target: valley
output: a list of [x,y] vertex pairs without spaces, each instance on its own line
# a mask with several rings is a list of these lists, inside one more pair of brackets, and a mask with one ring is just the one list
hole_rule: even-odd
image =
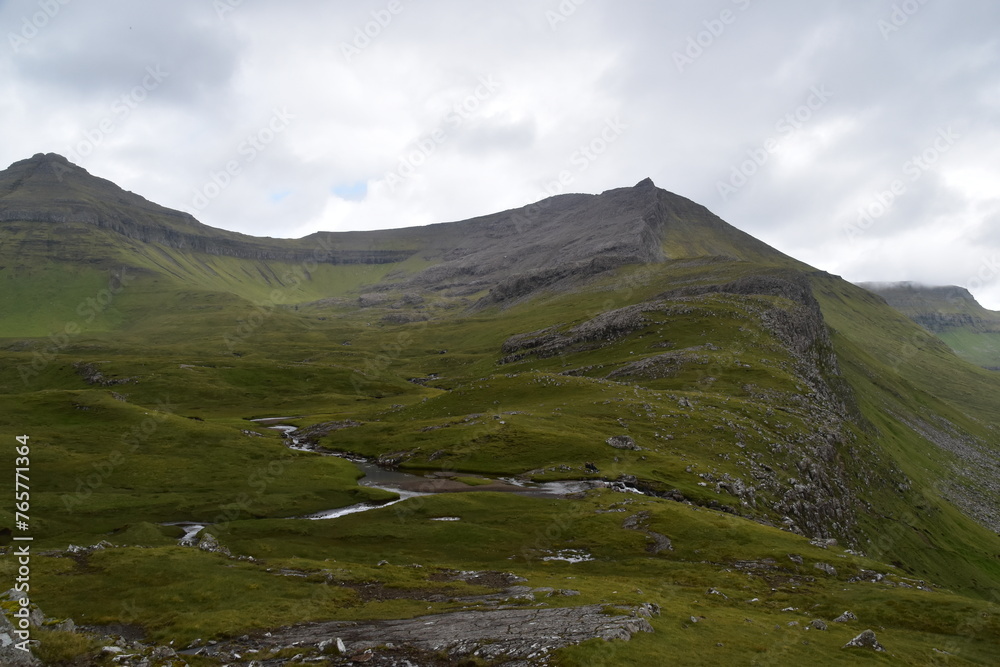
[[[970,362],[873,293],[781,254],[651,181],[597,195],[562,195],[522,209],[426,228],[316,235],[298,240],[256,239],[210,228],[123,191],[50,153],[17,163],[0,175],[0,428],[12,469],[14,437],[27,433],[32,445],[32,602],[48,617],[34,626],[35,654],[46,664],[333,665],[918,664],[991,665],[1000,653],[1000,412],[1000,376]],[[2,502],[0,577],[16,578],[14,505]],[[844,646],[871,629],[885,651]],[[14,498],[13,475],[5,476],[0,496]]]

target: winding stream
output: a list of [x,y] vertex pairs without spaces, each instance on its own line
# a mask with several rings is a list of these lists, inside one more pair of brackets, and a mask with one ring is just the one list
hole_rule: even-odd
[[[399,495],[397,499],[379,503],[360,503],[303,516],[287,517],[293,519],[326,520],[389,506],[414,497],[433,495],[441,493],[499,491],[534,497],[563,497],[597,488],[612,488],[622,491],[634,491],[628,488],[618,488],[620,483],[610,483],[598,480],[579,480],[535,483],[511,478],[501,478],[488,485],[455,488],[462,484],[445,478],[424,477],[381,466],[361,457],[319,449],[303,443],[294,435],[298,428],[290,425],[277,424],[265,427],[282,432],[286,445],[291,449],[344,459],[354,464],[363,475],[357,485],[384,490]],[[187,521],[162,524],[182,527],[186,533],[178,542],[182,545],[197,545],[199,533],[209,524]],[[290,418],[265,418],[251,420],[258,423],[274,423]],[[438,520],[457,521],[459,517],[443,517]]]
[[365,475],[358,481],[359,485],[384,490],[401,495],[399,499],[380,504],[364,503],[314,514],[301,518],[316,519],[330,519],[349,514],[387,506],[412,497],[451,492],[502,491],[528,496],[541,497],[561,497],[596,488],[606,488],[608,483],[597,480],[586,480],[530,483],[510,478],[494,479],[494,484],[480,487],[470,486],[459,489],[445,487],[451,480],[420,476],[380,466],[361,457],[320,450],[303,444],[295,437],[296,427],[285,425],[268,426],[283,433],[288,447],[300,451],[306,451],[326,456],[335,456],[352,462]]

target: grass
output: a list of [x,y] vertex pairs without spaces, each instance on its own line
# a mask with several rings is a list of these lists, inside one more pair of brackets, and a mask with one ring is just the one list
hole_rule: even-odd
[[[546,294],[511,308],[468,311],[435,296],[422,306],[430,321],[401,325],[382,320],[392,309],[358,307],[365,285],[419,265],[326,266],[301,286],[274,287],[285,266],[146,249],[136,278],[88,328],[57,342],[47,338],[100,283],[106,268],[70,279],[56,264],[11,277],[0,341],[0,439],[31,434],[32,530],[41,555],[34,562],[38,602],[47,613],[89,624],[136,622],[161,641],[218,638],[309,620],[400,618],[453,609],[456,604],[420,600],[417,590],[470,591],[430,576],[445,569],[512,571],[536,586],[579,589],[580,597],[537,600],[549,605],[658,603],[654,634],[638,634],[629,642],[592,642],[558,652],[557,664],[734,664],[859,661],[912,665],[931,661],[934,647],[956,654],[954,664],[989,664],[997,649],[996,608],[989,596],[1000,584],[1000,539],[948,503],[943,481],[958,480],[953,458],[899,420],[936,415],[990,446],[995,442],[997,377],[957,359],[940,340],[914,338],[917,327],[861,291],[823,274],[810,275],[858,414],[851,422],[820,401],[803,399],[810,391],[797,357],[770,326],[769,314],[792,306],[778,297],[668,294],[644,325],[612,342],[500,365],[502,343],[511,335],[553,327],[563,333],[601,313],[694,284],[717,284],[773,269],[737,261],[669,262],[654,269],[626,268],[573,294]],[[468,485],[469,492],[426,496],[328,522],[287,518],[395,495],[358,485],[358,469],[345,460],[289,450],[277,433],[249,419],[282,416],[298,426],[353,420],[320,440],[324,447],[369,456],[398,455],[405,471],[443,473]],[[871,558],[819,547],[786,529],[780,503],[803,478],[848,498],[859,523],[829,529]],[[567,500],[475,491],[500,475],[545,480],[632,476],[651,489],[681,494],[688,502],[601,491]],[[194,520],[214,524],[208,529],[242,561],[175,545],[180,531],[163,523]],[[620,371],[633,362],[677,350],[693,351],[658,378]],[[889,655],[841,651],[846,640],[874,625]],[[417,597],[362,600],[347,583],[377,582]],[[830,619],[849,607],[859,613],[860,623],[818,632],[803,629],[814,618]],[[118,545],[75,561],[60,552],[68,545],[102,541]],[[824,437],[835,445],[822,464],[838,476],[826,481],[809,478]],[[82,361],[123,384],[89,385],[74,366]],[[542,559],[563,549],[584,550],[595,560],[573,564]],[[670,537],[674,550],[651,555],[646,530]],[[863,569],[887,573],[894,586],[849,580]],[[60,655],[87,649],[53,634],[49,647]],[[899,586],[906,576],[939,584],[934,594]],[[641,450],[612,449],[606,439],[629,434]],[[733,492],[733,479],[760,487],[752,499]],[[641,531],[622,528],[624,518],[648,512]],[[815,569],[816,562],[835,565],[835,578]],[[0,576],[12,576],[12,560],[2,560]],[[262,307],[270,288],[284,291]],[[41,318],[32,304],[52,303]],[[745,564],[770,559],[776,569]],[[10,526],[9,505],[0,514]]]

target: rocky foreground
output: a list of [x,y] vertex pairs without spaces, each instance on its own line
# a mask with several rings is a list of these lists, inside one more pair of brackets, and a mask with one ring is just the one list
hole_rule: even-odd
[[[547,664],[552,651],[592,639],[628,641],[637,632],[654,632],[647,619],[660,614],[659,606],[649,603],[636,607],[589,605],[574,607],[551,607],[546,600],[579,596],[578,591],[517,585],[524,580],[506,572],[456,572],[448,579],[497,587],[498,592],[448,600],[471,609],[405,619],[356,622],[342,621],[301,624],[219,642],[197,642],[181,651],[115,635],[110,628],[77,628],[70,619],[57,627],[64,632],[88,632],[109,644],[101,649],[101,656],[115,664],[142,667],[165,665],[187,665],[186,656],[216,659],[219,664],[271,667],[293,662],[344,665],[361,663],[373,665],[419,667],[455,664],[457,660],[479,658],[496,665],[522,666]],[[43,664],[8,641],[13,635],[13,627],[8,622],[0,626],[0,665],[36,665]],[[51,627],[53,621],[32,605],[32,628]]]
[[646,618],[659,613],[654,604],[631,609],[609,609],[600,604],[569,608],[504,608],[480,611],[463,611],[408,619],[368,622],[333,622],[302,625],[197,650],[197,654],[217,657],[227,662],[249,660],[258,665],[279,665],[290,648],[300,660],[312,654],[318,657],[340,656],[331,664],[367,663],[375,665],[427,665],[452,664],[455,659],[474,657],[509,666],[546,664],[546,658],[554,650],[595,638],[629,640],[636,632],[654,632]]

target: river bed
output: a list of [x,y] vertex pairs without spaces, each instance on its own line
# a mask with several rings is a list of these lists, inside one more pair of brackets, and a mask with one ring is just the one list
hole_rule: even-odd
[[[344,459],[354,464],[363,475],[357,485],[384,490],[399,495],[397,499],[381,503],[362,503],[318,512],[303,516],[287,517],[291,519],[329,520],[357,513],[390,506],[410,498],[443,493],[503,492],[532,497],[564,497],[597,488],[613,488],[612,484],[599,480],[577,480],[535,483],[512,478],[493,479],[490,483],[476,486],[467,485],[443,475],[421,476],[381,466],[361,457],[327,450],[302,443],[295,435],[298,427],[277,423],[290,418],[260,418],[251,421],[263,424],[271,423],[276,425],[265,427],[282,432],[287,446],[291,449]],[[182,527],[186,532],[179,542],[183,545],[196,545],[198,535],[208,524],[187,521],[162,524]],[[461,520],[457,517],[447,517],[440,520]]]

